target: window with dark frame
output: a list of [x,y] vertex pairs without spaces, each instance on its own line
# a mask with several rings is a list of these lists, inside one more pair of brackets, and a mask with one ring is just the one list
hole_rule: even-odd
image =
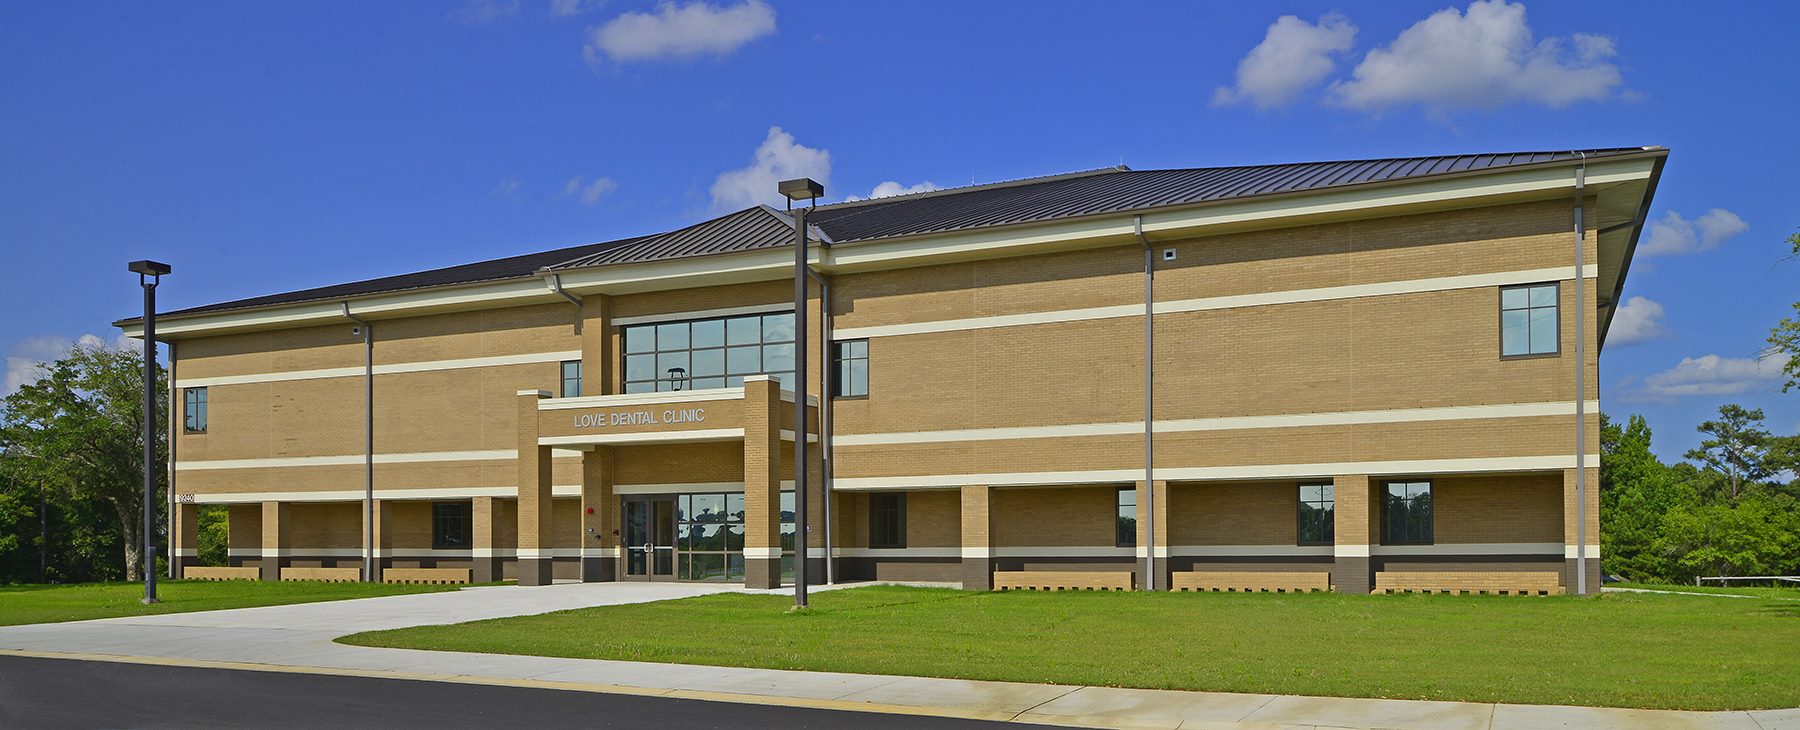
[[625,393],[662,392],[740,386],[746,376],[771,375],[786,385],[794,368],[794,329],[792,312],[780,312],[625,326],[623,330],[623,384]]
[[832,396],[837,397],[867,397],[869,387],[869,372],[868,339],[838,341],[834,343],[834,358],[835,364],[832,386]]
[[472,539],[472,502],[434,502],[433,507],[433,528],[432,543],[434,549],[467,549],[471,547]]
[[905,493],[875,493],[870,495],[869,513],[870,517],[869,548],[905,548],[906,542]]
[[1531,285],[1501,288],[1501,356],[1508,357],[1554,355],[1559,352],[1558,283]]
[[1136,527],[1137,523],[1137,491],[1135,487],[1125,487],[1117,489],[1117,502],[1116,547],[1135,547],[1137,543]]
[[188,433],[204,433],[207,429],[207,388],[202,387],[184,389],[184,430]]
[[1332,484],[1303,484],[1298,487],[1299,493],[1297,543],[1301,545],[1328,545],[1334,542],[1334,488]]
[[565,398],[578,397],[582,394],[582,363],[579,359],[561,362],[561,385],[560,396]]
[[1382,510],[1382,544],[1431,544],[1433,540],[1433,511],[1431,485],[1429,481],[1389,482],[1384,487]]

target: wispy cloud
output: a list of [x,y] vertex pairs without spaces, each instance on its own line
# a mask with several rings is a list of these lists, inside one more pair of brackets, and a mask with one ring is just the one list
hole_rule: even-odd
[[590,31],[584,54],[591,64],[605,59],[620,63],[666,59],[688,59],[706,55],[723,56],[754,40],[774,33],[776,29],[776,11],[761,0],[747,0],[733,6],[716,6],[706,2],[683,4],[663,1],[654,13],[627,12]]
[[[59,335],[46,335],[31,337],[15,342],[7,351],[5,359],[6,368],[4,378],[0,383],[0,397],[10,396],[25,385],[37,381],[42,375],[41,368],[46,364],[62,357],[75,345],[97,348],[107,346],[107,342],[98,335],[85,334],[73,340]],[[114,343],[115,347],[125,346],[128,341],[135,348],[135,340],[128,340],[121,335]]]
[[1463,13],[1453,8],[1441,10],[1401,32],[1391,43],[1369,51],[1347,79],[1332,83],[1326,99],[1336,105],[1370,111],[1415,104],[1435,112],[1472,108],[1490,109],[1521,102],[1561,108],[1577,102],[1609,98],[1622,85],[1622,75],[1612,60],[1618,52],[1610,37],[1580,33],[1537,40],[1526,20],[1526,6],[1501,0],[1476,0]]
[[1235,87],[1220,87],[1215,90],[1212,104],[1219,106],[1248,101],[1260,110],[1286,105],[1322,81],[1336,69],[1335,57],[1351,49],[1358,30],[1342,13],[1332,12],[1322,17],[1317,24],[1310,24],[1293,15],[1282,16],[1269,26],[1263,40],[1238,62]]
[[480,25],[516,15],[519,9],[519,0],[467,0],[449,15],[452,21],[468,25]]
[[584,183],[583,178],[576,176],[567,181],[563,189],[563,196],[578,199],[582,204],[591,205],[597,203],[606,195],[617,189],[617,182],[609,177],[596,177],[592,181]]
[[1682,398],[1697,396],[1727,396],[1743,394],[1757,388],[1774,386],[1784,378],[1782,370],[1789,358],[1787,354],[1777,353],[1763,358],[1727,358],[1712,354],[1696,358],[1685,358],[1673,368],[1643,378],[1641,382],[1627,381],[1621,384],[1621,400],[1627,403],[1670,403]]
[[1699,253],[1717,248],[1728,239],[1747,231],[1750,227],[1738,215],[1722,208],[1712,208],[1694,220],[1688,220],[1676,211],[1668,211],[1661,219],[1651,222],[1646,237],[1640,244],[1636,253],[1643,256],[1672,255]]
[[1620,306],[1614,314],[1607,336],[1607,345],[1624,346],[1644,342],[1664,336],[1668,332],[1663,322],[1664,308],[1660,303],[1641,296],[1633,296]]
[[552,17],[564,18],[577,16],[593,10],[604,4],[604,0],[550,0],[549,12]]
[[830,188],[831,159],[828,150],[807,147],[797,143],[792,135],[778,127],[771,127],[765,139],[755,151],[750,165],[721,173],[715,180],[710,191],[714,209],[722,211],[739,209],[759,204],[781,205],[782,199],[776,186],[781,180],[810,177]]

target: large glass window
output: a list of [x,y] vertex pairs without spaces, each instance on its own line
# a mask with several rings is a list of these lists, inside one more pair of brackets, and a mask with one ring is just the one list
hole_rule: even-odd
[[869,518],[869,548],[905,548],[906,542],[905,493],[876,493],[870,495]]
[[624,328],[624,387],[626,394],[740,386],[746,376],[770,374],[785,384],[790,380],[794,366],[794,330],[792,313],[777,313],[628,326]]
[[1297,542],[1302,545],[1332,544],[1334,539],[1334,487],[1330,484],[1304,484],[1299,486],[1299,497]]
[[472,540],[472,502],[434,502],[433,507],[433,532],[432,543],[434,549],[470,549]]
[[741,493],[681,494],[677,499],[678,578],[686,580],[742,580],[744,573],[743,551],[745,535],[745,496]]
[[579,397],[582,393],[582,363],[578,360],[561,362],[561,398]]
[[868,395],[869,375],[868,339],[841,341],[834,343],[834,359],[836,364],[833,378],[832,391],[833,397],[862,397]]
[[1433,540],[1433,527],[1431,483],[1424,481],[1411,482],[1393,482],[1386,484],[1382,509],[1383,544],[1430,544]]
[[189,433],[204,433],[207,429],[207,388],[203,387],[184,389],[184,430]]
[[1117,512],[1116,545],[1120,547],[1134,547],[1137,543],[1136,529],[1137,525],[1137,490],[1133,487],[1126,487],[1117,489]]
[[1545,284],[1501,288],[1501,353],[1503,357],[1556,354],[1559,349],[1558,284]]

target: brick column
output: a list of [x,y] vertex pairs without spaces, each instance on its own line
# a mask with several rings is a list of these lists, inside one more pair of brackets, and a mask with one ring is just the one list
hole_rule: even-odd
[[[825,564],[828,554],[825,541],[825,525],[829,516],[824,507],[824,479],[822,442],[814,431],[814,442],[809,443],[808,456],[808,510],[809,528],[806,534],[808,575],[812,585],[823,585],[825,581]],[[809,429],[816,429],[820,421],[815,408],[808,416]],[[791,452],[792,444],[784,442],[781,447]]]
[[374,580],[378,582],[383,580],[383,569],[391,565],[391,556],[393,537],[391,527],[392,513],[385,500],[374,500],[371,508],[374,566]]
[[177,502],[174,506],[175,513],[171,521],[173,528],[169,539],[171,547],[169,559],[175,567],[175,577],[184,577],[185,568],[196,563],[197,558],[198,504]]
[[518,526],[517,572],[518,584],[522,586],[549,585],[552,581],[551,543],[552,539],[552,457],[550,448],[538,444],[539,419],[538,400],[551,397],[547,391],[523,390],[518,392],[517,422],[518,438],[517,462]]
[[961,490],[960,510],[961,532],[962,586],[965,590],[992,591],[993,579],[993,551],[991,503],[992,499],[992,486],[963,486]]
[[1339,593],[1368,594],[1372,589],[1371,546],[1378,541],[1374,529],[1377,511],[1371,480],[1367,475],[1342,475],[1334,477],[1334,564],[1331,570],[1331,581]]
[[284,542],[283,537],[284,527],[289,509],[286,503],[265,500],[262,504],[261,515],[261,579],[267,581],[280,581],[280,567],[282,563],[280,552]]
[[[1155,578],[1155,589],[1161,591],[1169,590],[1170,575],[1169,562],[1169,490],[1167,481],[1159,480],[1152,483],[1136,482],[1137,524],[1137,564],[1133,569],[1138,575],[1138,581],[1140,589],[1147,589],[1149,582],[1143,572],[1144,557],[1153,553],[1152,568]],[[1149,535],[1152,500],[1154,504],[1154,520],[1155,536]]]
[[473,582],[484,583],[501,581],[503,575],[503,558],[498,556],[498,525],[496,521],[496,497],[473,497],[472,502],[472,539],[471,543],[472,569],[471,578]]
[[581,305],[582,381],[582,395],[600,395],[616,393],[615,372],[619,361],[613,340],[614,334],[611,324],[612,299],[605,295],[583,295]]
[[[1577,502],[1576,485],[1578,469],[1564,469],[1563,521],[1565,540],[1563,583],[1565,593],[1574,594],[1577,590],[1579,542],[1577,532]],[[1597,467],[1588,467],[1585,487],[1586,515],[1587,590],[1589,594],[1599,593],[1601,586],[1599,516],[1599,471]]]
[[744,431],[745,539],[745,586],[751,588],[775,588],[780,586],[780,494],[781,402],[778,381],[765,375],[745,379],[743,414]]
[[584,582],[614,581],[618,579],[617,572],[619,537],[619,513],[621,508],[613,491],[616,450],[612,447],[601,446],[583,454],[582,486],[581,575]]

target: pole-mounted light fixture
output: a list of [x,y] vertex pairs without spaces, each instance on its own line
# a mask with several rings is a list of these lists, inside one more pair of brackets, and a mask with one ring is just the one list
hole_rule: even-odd
[[144,593],[142,604],[158,603],[156,591],[156,540],[154,532],[155,450],[155,377],[156,355],[155,320],[155,291],[161,276],[171,273],[172,267],[167,264],[150,260],[140,260],[128,263],[129,271],[140,274],[140,285],[144,293],[143,338],[144,348],[143,419],[143,522],[142,526]]
[[795,399],[794,451],[795,515],[796,531],[794,584],[795,608],[807,607],[809,524],[808,520],[807,399],[808,328],[806,315],[808,266],[806,207],[794,209],[793,203],[801,200],[814,202],[824,195],[823,184],[809,178],[780,181],[778,190],[787,200],[788,209],[794,213],[796,236],[794,282],[794,308],[795,350],[793,384]]

